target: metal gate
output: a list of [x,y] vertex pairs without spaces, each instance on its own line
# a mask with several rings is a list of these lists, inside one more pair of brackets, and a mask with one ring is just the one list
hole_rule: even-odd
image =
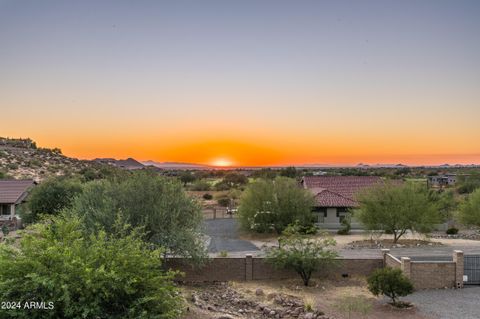
[[480,285],[480,255],[464,255],[464,276],[466,276],[466,280],[464,284],[469,285]]

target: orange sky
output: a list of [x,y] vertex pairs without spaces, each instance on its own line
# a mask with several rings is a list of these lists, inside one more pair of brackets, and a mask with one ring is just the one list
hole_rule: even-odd
[[0,136],[33,138],[40,146],[61,148],[66,155],[81,158],[109,157],[210,164],[221,160],[237,165],[274,165],[386,163],[422,164],[480,164],[480,37],[480,4],[476,2],[452,2],[304,1],[301,5],[296,2],[261,1],[145,2],[128,3],[107,1],[47,2],[0,1]]

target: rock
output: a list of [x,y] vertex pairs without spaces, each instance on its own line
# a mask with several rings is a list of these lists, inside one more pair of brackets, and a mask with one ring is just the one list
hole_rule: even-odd
[[221,315],[217,317],[214,318],[216,319],[235,319],[235,318],[227,314],[223,314],[225,315]]
[[276,315],[276,312],[273,310],[272,310],[269,312],[269,316],[273,316],[272,317]]
[[316,317],[317,316],[313,313],[309,312],[304,315],[304,319],[315,319]]
[[264,291],[260,288],[257,288],[255,291],[255,295],[259,296],[263,296],[264,295]]

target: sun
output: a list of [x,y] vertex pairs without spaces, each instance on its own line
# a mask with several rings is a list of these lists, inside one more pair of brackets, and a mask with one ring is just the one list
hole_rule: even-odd
[[220,167],[228,167],[232,165],[232,162],[230,160],[223,158],[217,158],[219,159],[215,159],[212,163],[213,166]]

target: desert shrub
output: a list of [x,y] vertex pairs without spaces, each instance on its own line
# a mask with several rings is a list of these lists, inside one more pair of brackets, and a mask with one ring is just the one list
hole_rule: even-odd
[[459,229],[454,227],[450,227],[452,228],[449,228],[446,230],[446,234],[450,235],[454,235],[458,233],[459,231]]
[[226,196],[221,196],[223,197],[219,197],[217,200],[218,205],[219,205],[223,207],[228,207],[230,205],[231,201],[231,199],[230,198]]
[[212,200],[213,198],[213,196],[211,194],[207,193],[205,193],[202,197],[204,198],[202,199],[208,200]]
[[25,223],[30,223],[38,221],[40,215],[48,214],[55,215],[64,209],[71,207],[74,198],[82,192],[82,184],[76,179],[61,177],[54,177],[46,180],[33,188],[28,198],[28,209],[22,210],[21,217]]
[[228,256],[228,252],[224,250],[223,250],[218,253],[218,257],[226,258]]
[[4,238],[5,237],[10,233],[10,229],[9,229],[8,225],[4,224],[1,228],[1,230],[3,234]]
[[241,199],[239,209],[239,216],[242,227],[247,230],[259,232],[270,232],[274,231],[280,234],[288,225],[298,221],[300,225],[309,227],[313,224],[311,208],[315,205],[312,193],[298,186],[297,182],[293,179],[282,177],[278,177],[273,180],[261,179],[249,185],[246,189]]
[[467,225],[476,226],[480,226],[480,189],[476,189],[473,193],[469,194],[467,198],[464,203],[460,206],[460,219],[463,224]]
[[348,294],[341,297],[338,302],[334,304],[334,307],[340,312],[344,314],[346,318],[350,319],[352,314],[357,314],[361,316],[366,316],[370,313],[372,309],[372,305],[370,301],[366,297],[362,295],[355,296]]
[[182,303],[177,290],[172,281],[175,273],[162,271],[160,261],[161,249],[151,249],[140,239],[136,231],[125,237],[109,236],[103,231],[87,237],[80,231],[81,219],[66,219],[55,217],[52,222],[37,224],[21,239],[18,248],[10,244],[0,244],[0,299],[18,302],[22,305],[28,301],[45,302],[47,307],[53,306],[53,309],[38,309],[29,311],[24,309],[0,309],[0,317],[5,318],[133,318],[176,318],[181,314]]
[[336,245],[335,240],[323,234],[320,238],[312,238],[301,233],[298,228],[298,223],[287,227],[282,235],[279,239],[279,247],[272,247],[267,253],[267,262],[273,265],[275,268],[290,269],[300,275],[305,286],[308,286],[311,276],[313,272],[325,267],[333,267],[336,263],[335,258],[339,256],[336,251],[331,248]]
[[15,170],[19,168],[18,164],[14,163],[10,163],[6,165],[7,169],[11,170]]
[[378,269],[368,277],[368,288],[372,294],[376,296],[383,295],[391,298],[393,305],[396,305],[398,301],[398,297],[405,296],[413,292],[413,285],[409,279],[405,277],[400,269],[396,269],[387,267],[387,268]]
[[351,220],[349,216],[347,216],[342,220],[341,225],[341,229],[340,229],[336,232],[340,235],[347,235],[350,233],[351,227]]
[[102,228],[108,233],[115,231],[112,227],[119,217],[127,223],[136,228],[141,226],[146,234],[144,239],[155,246],[164,248],[164,259],[168,254],[179,255],[188,258],[192,261],[201,262],[206,255],[203,239],[201,235],[203,217],[199,205],[194,199],[187,195],[181,183],[177,179],[160,176],[154,173],[142,172],[137,172],[116,180],[99,180],[86,183],[82,193],[76,197],[69,212],[72,215],[81,217],[86,231],[95,232]]
[[194,181],[190,188],[191,190],[196,191],[206,191],[210,190],[211,186],[207,181],[203,180],[198,180]]

